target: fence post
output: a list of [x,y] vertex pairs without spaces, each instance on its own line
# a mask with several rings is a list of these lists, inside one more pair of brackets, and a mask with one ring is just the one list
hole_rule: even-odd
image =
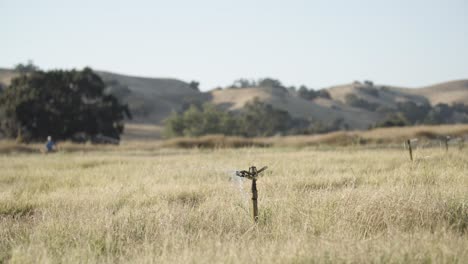
[[409,139],[408,138],[407,143],[409,150],[410,160],[413,161],[413,156],[412,151],[411,140]]

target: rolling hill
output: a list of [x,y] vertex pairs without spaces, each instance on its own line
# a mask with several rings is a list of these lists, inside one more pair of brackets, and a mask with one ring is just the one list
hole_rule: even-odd
[[178,111],[186,104],[193,101],[198,102],[207,100],[207,95],[191,88],[188,83],[176,79],[160,78],[148,78],[128,76],[102,71],[97,72],[106,83],[116,83],[129,89],[129,93],[119,98],[129,105],[134,117],[132,122],[143,123],[160,123],[174,111]]
[[350,127],[362,129],[367,127],[370,123],[374,123],[380,117],[374,113],[361,109],[348,106],[338,101],[320,98],[315,100],[306,100],[296,96],[281,88],[260,87],[254,88],[244,88],[217,90],[210,92],[212,98],[211,102],[225,107],[229,110],[239,110],[249,101],[256,97],[262,101],[271,104],[276,108],[288,111],[294,118],[310,119],[319,121],[326,123],[338,119],[343,119]]
[[457,80],[455,81],[451,81],[429,86],[416,89],[397,89],[404,93],[416,95],[424,97],[433,105],[440,103],[445,103],[449,104],[454,103],[461,103],[468,104],[468,80]]
[[[221,108],[232,111],[238,111],[249,101],[256,97],[274,107],[288,111],[293,117],[318,121],[325,123],[335,120],[340,120],[352,129],[365,129],[385,117],[376,109],[383,108],[393,109],[400,102],[414,102],[418,104],[457,103],[463,103],[468,105],[468,80],[451,81],[421,88],[407,88],[356,82],[348,84],[323,88],[329,93],[330,98],[316,98],[312,100],[306,100],[283,88],[265,87],[235,88],[217,89],[206,92],[201,92],[193,88],[187,83],[181,80],[164,78],[147,78],[123,75],[104,71],[97,72],[121,100],[128,103],[135,117],[131,123],[160,125],[164,119],[174,111],[179,111],[191,103],[199,104],[209,102],[217,105]],[[18,73],[9,69],[0,69],[0,83],[7,85]],[[369,109],[358,107],[349,103],[350,97],[360,100],[364,100],[375,109]]]

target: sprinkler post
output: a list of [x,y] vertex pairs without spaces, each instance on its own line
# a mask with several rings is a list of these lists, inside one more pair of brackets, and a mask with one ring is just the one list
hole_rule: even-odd
[[258,194],[256,184],[256,179],[252,179],[252,184],[251,188],[252,194],[252,201],[253,211],[252,209],[253,214],[253,218],[256,223],[258,220],[258,202],[257,204]]
[[252,180],[252,184],[251,188],[252,194],[252,211],[254,222],[257,223],[258,221],[258,202],[257,204],[258,197],[258,193],[256,183],[259,173],[260,173],[267,169],[267,167],[266,166],[258,170],[255,166],[251,166],[248,171],[244,170],[240,171],[236,171],[236,175],[240,177],[247,178],[251,180]]

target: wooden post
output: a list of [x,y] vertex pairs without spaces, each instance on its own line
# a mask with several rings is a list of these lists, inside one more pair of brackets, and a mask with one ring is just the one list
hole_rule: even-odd
[[411,142],[408,138],[407,142],[409,150],[410,160],[413,161],[412,149]]
[[252,186],[251,191],[252,189],[252,194],[253,216],[254,222],[257,223],[258,221],[258,206],[257,202],[258,194],[256,184],[256,179],[253,179],[252,182]]
[[444,141],[445,145],[446,152],[448,152],[448,142],[450,138],[450,136],[446,136]]

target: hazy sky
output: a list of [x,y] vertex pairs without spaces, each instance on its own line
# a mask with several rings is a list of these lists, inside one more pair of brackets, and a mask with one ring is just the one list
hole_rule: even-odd
[[173,77],[187,81],[194,80],[201,82],[201,89],[206,90],[219,85],[224,86],[239,78],[251,78],[272,77],[280,79],[285,85],[304,85],[317,88],[366,79],[381,83],[416,87],[454,79],[468,78],[468,0],[361,0],[324,1],[304,0],[238,0],[148,1],[138,0],[126,1],[110,0],[78,1],[56,0],[0,0],[0,67],[9,67],[31,59],[43,69],[83,67],[88,66],[97,69],[150,77]]

